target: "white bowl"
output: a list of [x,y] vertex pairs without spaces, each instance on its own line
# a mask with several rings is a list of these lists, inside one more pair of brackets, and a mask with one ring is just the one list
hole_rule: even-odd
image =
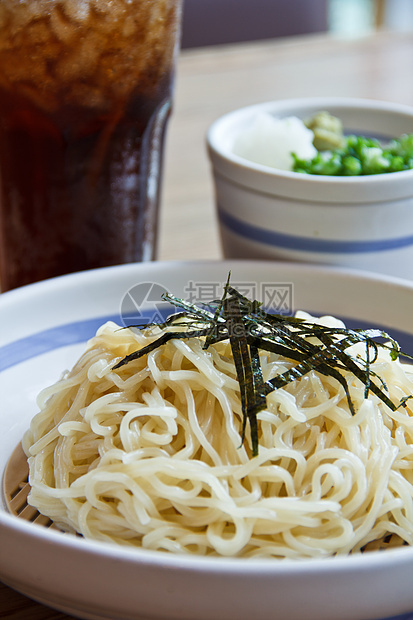
[[413,132],[413,108],[397,104],[358,99],[334,98],[305,98],[264,103],[237,110],[218,119],[210,128],[207,138],[209,154],[212,164],[217,206],[224,256],[228,258],[258,258],[300,261],[349,266],[413,279],[413,170],[358,177],[318,176],[278,170],[248,161],[232,152],[235,137],[249,126],[258,113],[267,112],[281,118],[288,116],[306,118],[318,111],[325,110],[342,119],[345,132],[374,136],[385,140]]
[[[0,579],[30,597],[81,618],[207,620],[303,620],[371,620],[413,611],[413,547],[321,560],[285,561],[191,557],[120,547],[62,534],[7,514],[3,504],[0,511]],[[180,296],[196,295],[224,284],[230,268],[234,285],[247,284],[253,296],[275,299],[274,291],[279,291],[284,306],[273,310],[287,310],[288,305],[318,314],[331,313],[356,322],[361,326],[377,324],[396,334],[405,349],[413,351],[413,324],[411,319],[413,284],[395,279],[336,269],[266,261],[226,261],[222,262],[160,263],[129,265],[71,275],[33,285],[0,296],[0,321],[3,328],[0,334],[0,477],[13,449],[17,445],[36,410],[34,399],[39,390],[57,379],[63,369],[71,366],[99,325],[110,318],[120,322],[126,294],[135,285],[154,283]],[[153,312],[153,302],[141,302],[141,313]]]

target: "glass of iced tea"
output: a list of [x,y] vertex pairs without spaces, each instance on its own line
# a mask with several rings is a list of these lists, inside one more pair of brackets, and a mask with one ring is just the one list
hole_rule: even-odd
[[129,262],[151,260],[156,256],[157,213],[165,127],[170,112],[175,60],[178,46],[181,0],[0,0],[0,286],[4,290],[69,272]]

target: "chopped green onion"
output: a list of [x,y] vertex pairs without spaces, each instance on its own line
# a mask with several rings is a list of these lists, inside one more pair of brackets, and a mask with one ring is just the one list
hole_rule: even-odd
[[350,135],[346,137],[344,146],[334,150],[318,152],[311,160],[303,160],[292,154],[294,162],[293,171],[303,173],[315,175],[346,176],[372,175],[413,169],[413,134],[405,134],[398,139],[394,139],[386,146],[382,146],[378,140],[361,136]]

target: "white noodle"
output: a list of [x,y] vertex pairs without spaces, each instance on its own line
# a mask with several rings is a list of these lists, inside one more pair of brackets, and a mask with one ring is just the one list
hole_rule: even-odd
[[[63,529],[96,539],[178,553],[216,554],[230,556],[295,558],[319,557],[356,552],[369,542],[393,532],[409,544],[413,544],[413,419],[411,402],[393,413],[374,394],[365,401],[363,384],[346,373],[357,414],[351,415],[343,388],[335,379],[313,372],[267,396],[267,408],[258,414],[259,455],[252,459],[249,432],[241,446],[242,416],[238,383],[228,341],[211,346],[206,352],[198,340],[172,340],[153,352],[114,371],[112,367],[120,359],[158,337],[159,333],[135,333],[108,323],[101,328],[71,372],[39,396],[39,410],[24,438],[23,445],[29,458],[31,491],[29,502]],[[397,401],[413,392],[413,376],[407,367],[392,359],[382,348],[373,368],[387,384],[390,398]],[[291,367],[291,362],[272,353],[259,353],[265,381]],[[339,326],[330,316],[323,322]]]

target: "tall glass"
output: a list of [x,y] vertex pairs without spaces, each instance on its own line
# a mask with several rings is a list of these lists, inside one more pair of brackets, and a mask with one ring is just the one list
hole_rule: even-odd
[[175,60],[179,36],[180,0],[0,0],[0,287],[5,290],[50,277],[74,271],[128,262],[150,260],[155,257],[158,203],[164,132],[170,110]]

